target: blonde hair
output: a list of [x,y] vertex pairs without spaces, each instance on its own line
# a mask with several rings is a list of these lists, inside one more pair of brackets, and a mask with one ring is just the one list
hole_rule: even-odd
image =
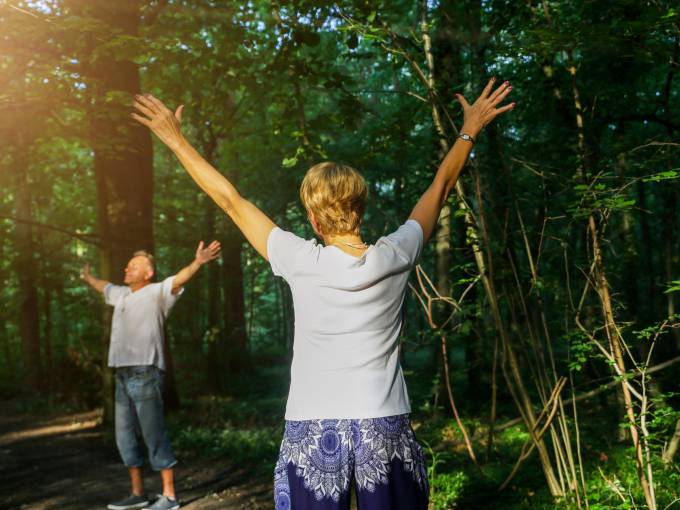
[[147,259],[150,265],[151,269],[155,272],[155,260],[153,255],[149,252],[145,250],[138,250],[133,253],[133,258],[136,257],[143,257]]
[[307,172],[302,182],[300,190],[300,198],[305,208],[313,214],[320,233],[327,235],[337,234],[358,233],[365,210],[368,191],[366,183],[362,175],[352,167],[331,162],[322,162],[311,167]]

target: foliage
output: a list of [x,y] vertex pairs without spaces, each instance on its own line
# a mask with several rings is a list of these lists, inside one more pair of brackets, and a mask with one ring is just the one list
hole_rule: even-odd
[[[562,400],[593,392],[592,396],[560,408],[557,418],[583,456],[582,477],[590,508],[645,507],[622,423],[621,382],[648,396],[646,410],[636,399],[633,411],[639,427],[644,416],[660,509],[677,499],[677,464],[662,467],[657,461],[680,416],[677,363],[641,376],[639,372],[675,360],[680,354],[680,329],[677,325],[680,256],[678,139],[680,107],[677,73],[680,35],[678,8],[666,0],[639,2],[464,0],[446,2],[281,0],[244,2],[200,0],[142,1],[137,35],[114,34],[89,12],[94,3],[19,0],[0,7],[0,202],[0,397],[25,397],[29,411],[41,405],[27,388],[26,323],[39,325],[42,391],[52,406],[89,407],[99,404],[107,349],[101,340],[103,304],[77,277],[83,262],[97,262],[103,241],[94,165],[96,152],[121,150],[118,140],[98,144],[90,119],[97,107],[91,68],[108,55],[137,66],[142,87],[173,106],[185,104],[183,130],[199,151],[281,226],[310,238],[313,234],[296,194],[308,165],[329,158],[360,168],[371,188],[362,234],[371,243],[404,222],[443,156],[432,106],[438,107],[447,144],[453,142],[462,120],[454,92],[473,98],[491,75],[512,81],[517,108],[482,133],[460,182],[469,210],[450,199],[452,225],[445,239],[435,237],[423,250],[420,265],[437,285],[446,281],[457,304],[446,330],[452,394],[480,459],[481,471],[472,466],[451,418],[438,332],[431,329],[413,292],[406,295],[402,358],[419,435],[431,445],[429,461],[434,506],[444,508],[530,508],[579,505],[550,495],[534,452],[500,497],[496,492],[530,438],[525,425],[501,427],[521,415],[504,337],[517,356],[518,372],[538,414],[554,378],[567,377]],[[226,247],[224,260],[197,275],[169,319],[168,334],[183,409],[173,420],[173,436],[179,449],[243,458],[269,474],[278,444],[292,350],[293,316],[287,287],[189,178],[165,148],[155,144],[153,218],[159,277],[170,275],[191,260],[197,240],[215,237]],[[626,372],[618,375],[605,353],[611,336],[595,269],[591,225],[595,227],[616,330],[624,343]],[[218,351],[236,330],[245,332],[246,352]],[[429,73],[422,28],[432,37],[432,88],[421,78]],[[21,323],[30,289],[38,293],[31,316]],[[107,102],[125,104],[130,99],[114,89],[104,94]],[[491,305],[494,292],[506,335],[500,335]],[[490,447],[492,394],[496,432]],[[553,449],[556,427],[546,434],[549,450]],[[547,382],[539,375],[545,366],[555,373]]]

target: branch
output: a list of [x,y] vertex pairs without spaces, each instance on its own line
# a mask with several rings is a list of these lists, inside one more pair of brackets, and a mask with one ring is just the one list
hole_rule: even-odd
[[661,125],[673,131],[680,130],[680,125],[676,124],[669,120],[659,117],[655,114],[630,114],[625,116],[607,118],[607,121],[612,122],[653,122]]
[[[575,397],[564,400],[563,404],[568,405],[574,402],[578,402],[592,398],[618,385],[619,381],[615,380],[599,387],[581,394]],[[674,365],[680,362],[680,356],[676,357],[654,366],[644,371],[644,375],[646,375],[657,372]],[[522,422],[522,419],[518,417],[508,421],[503,424],[498,426],[496,430],[503,430]],[[639,377],[643,375],[643,371],[637,370],[632,375],[635,377]]]
[[5,215],[0,215],[0,219],[3,219],[44,229],[58,232],[96,246],[104,246],[98,235],[81,233],[76,230],[71,230],[53,225],[48,224]]

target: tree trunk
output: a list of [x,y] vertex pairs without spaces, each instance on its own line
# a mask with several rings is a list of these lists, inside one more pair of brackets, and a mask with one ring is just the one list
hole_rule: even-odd
[[[677,190],[665,190],[665,213],[663,216],[665,225],[663,234],[664,242],[664,274],[665,284],[675,280],[674,268],[675,254],[675,246],[677,229],[676,225],[677,221]],[[675,297],[675,292],[670,292],[666,294],[667,315],[671,317],[676,314]],[[677,353],[680,349],[680,328],[673,328],[672,333],[674,340],[674,351]],[[672,349],[667,348],[662,350],[668,354]]]
[[664,450],[662,456],[662,461],[666,464],[671,464],[680,444],[680,419],[677,419],[676,425],[674,433],[668,445]]
[[[615,318],[614,310],[602,255],[600,236],[597,222],[593,212],[588,216],[587,231],[590,238],[595,277],[595,287],[600,301],[604,324],[604,331],[608,339],[611,358],[616,366],[615,375],[621,375],[626,373],[626,367],[623,353],[625,340],[621,337],[620,330]],[[643,443],[647,437],[640,438],[639,430],[631,393],[627,380],[623,378],[620,385],[630,432],[635,452],[635,457],[638,479],[648,506],[650,510],[657,510],[654,485],[650,469],[645,473],[645,462],[643,458]],[[576,80],[576,66],[572,64],[568,69],[572,77],[572,91],[576,116],[577,154],[579,162],[576,174],[582,182],[586,180],[588,162],[588,152],[586,148],[583,110]]]
[[[220,293],[223,268],[216,263],[208,264],[207,272],[208,276],[208,317],[207,326],[204,337],[208,344],[207,375],[208,383],[215,392],[223,389],[222,383],[224,367],[218,355],[218,348],[225,340],[225,333],[221,324],[220,308],[221,304]],[[211,242],[216,236],[215,222],[216,208],[212,200],[207,200],[205,210],[207,233],[207,242]],[[224,251],[221,256],[224,257]]]
[[[623,258],[623,264],[624,274],[629,275],[637,274],[638,245],[633,231],[634,219],[631,211],[627,209],[622,210],[621,237],[621,241],[624,247]],[[628,312],[631,321],[639,321],[638,313],[639,301],[638,278],[624,278],[622,283],[624,287]],[[624,180],[628,171],[628,167],[625,154],[618,154],[617,163],[617,168],[621,179]]]
[[163,388],[163,399],[165,408],[170,411],[178,410],[180,407],[180,401],[178,389],[177,389],[171,345],[171,338],[166,327],[165,336],[165,341],[163,345],[165,362],[166,367]]
[[[243,282],[243,273],[241,261],[243,238],[234,225],[228,224],[222,252],[224,274],[223,281],[224,303],[225,338],[219,351],[222,355],[229,373],[245,373],[249,368],[248,341],[246,333]],[[224,370],[223,377],[228,375]],[[227,383],[225,378],[223,385]]]
[[286,348],[286,352],[292,357],[294,338],[295,319],[294,312],[294,308],[291,290],[288,284],[283,278],[279,278],[278,281],[281,300],[282,330],[281,332],[283,341]]
[[[152,208],[153,190],[152,148],[149,129],[134,123],[129,116],[132,95],[140,91],[139,68],[133,61],[116,59],[115,53],[100,47],[101,52],[88,69],[92,84],[92,109],[88,112],[92,136],[91,142],[94,150],[94,168],[97,185],[98,223],[103,243],[100,255],[100,274],[102,278],[116,282],[121,282],[124,268],[134,251],[141,249],[153,250]],[[112,37],[137,37],[141,2],[137,0],[123,0],[115,3],[93,2],[82,7],[85,12],[107,29],[106,33],[98,32],[99,39],[109,44]],[[103,383],[105,419],[110,418],[113,406],[112,377],[106,366],[109,340],[110,310],[105,310],[103,320],[102,347],[103,359]]]
[[655,321],[659,318],[655,304],[656,300],[654,266],[652,248],[654,244],[652,241],[651,228],[648,216],[647,194],[643,180],[639,179],[636,184],[637,194],[637,203],[639,211],[639,220],[640,224],[642,241],[641,245],[643,270],[644,276],[641,281],[645,282],[640,286],[644,289],[644,295],[640,301],[641,323],[645,324]]
[[[451,295],[451,288],[449,274],[449,269],[451,265],[451,206],[445,203],[440,212],[434,234],[435,254],[435,285],[440,295],[447,297]],[[442,161],[448,152],[448,144],[447,139],[440,116],[440,111],[436,104],[435,72],[434,59],[428,23],[428,9],[427,2],[423,1],[421,5],[421,17],[420,28],[423,39],[423,48],[427,65],[427,81],[428,93],[431,104],[431,113],[435,129],[438,136],[438,161]],[[433,390],[435,403],[433,410],[436,414],[438,400],[445,398],[446,387],[444,379],[438,376],[434,379],[436,384]],[[445,365],[447,356],[443,356],[435,337],[433,344],[433,367],[442,367],[449,369]],[[450,311],[449,307],[443,304],[438,304],[434,310],[434,320],[436,324],[442,324]]]
[[[480,242],[480,234],[472,212],[468,204],[462,184],[459,179],[455,186],[459,207],[463,213],[467,229],[468,238],[472,246],[476,265],[488,299],[497,333],[500,338],[503,350],[510,368],[510,373],[504,372],[514,396],[519,409],[525,421],[527,428],[538,451],[539,457],[552,496],[563,496],[564,492],[560,486],[555,475],[545,442],[542,438],[536,436],[538,424],[530,397],[524,385],[519,364],[509,340],[509,335],[502,318],[498,298],[493,281],[489,276],[487,260],[491,253],[484,253],[488,247],[482,246]],[[427,2],[423,1],[421,5],[421,33],[428,70],[427,85],[430,98],[433,122],[437,131],[442,150],[449,151],[446,136],[436,100],[436,94],[434,86],[434,67],[427,21]]]
[[52,376],[54,368],[53,363],[52,332],[53,320],[51,302],[53,294],[49,286],[49,282],[43,280],[44,282],[42,305],[44,319],[43,336],[45,367],[45,386],[48,394],[52,393],[53,380]]
[[[224,373],[227,360],[220,356],[220,351],[227,341],[226,334],[222,324],[220,310],[221,304],[221,287],[225,277],[224,268],[216,263],[208,264],[207,272],[208,276],[208,310],[207,323],[203,329],[202,336],[208,344],[207,351],[207,380],[210,387],[216,392],[224,391],[226,384]],[[213,200],[204,195],[205,203],[204,211],[206,230],[206,243],[212,242],[217,236],[216,220],[217,208]],[[210,127],[202,136],[203,144],[203,152],[205,159],[216,167],[215,156],[218,145],[218,138]],[[223,261],[226,254],[223,249],[221,255]]]
[[17,222],[15,228],[16,256],[14,264],[19,282],[19,325],[21,340],[25,384],[31,391],[42,391],[43,376],[42,372],[39,322],[39,305],[37,287],[37,261],[35,255],[36,246],[34,240],[32,227],[29,223],[32,219],[31,195],[28,174],[28,147],[20,134],[16,149],[14,153],[15,195],[16,216],[24,221]]

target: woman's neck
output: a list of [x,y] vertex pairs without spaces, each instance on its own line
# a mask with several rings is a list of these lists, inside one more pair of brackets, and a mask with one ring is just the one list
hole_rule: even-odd
[[368,246],[364,243],[359,234],[349,233],[341,234],[323,235],[322,237],[323,241],[326,246],[335,246],[346,253],[356,256],[363,254],[367,250]]

